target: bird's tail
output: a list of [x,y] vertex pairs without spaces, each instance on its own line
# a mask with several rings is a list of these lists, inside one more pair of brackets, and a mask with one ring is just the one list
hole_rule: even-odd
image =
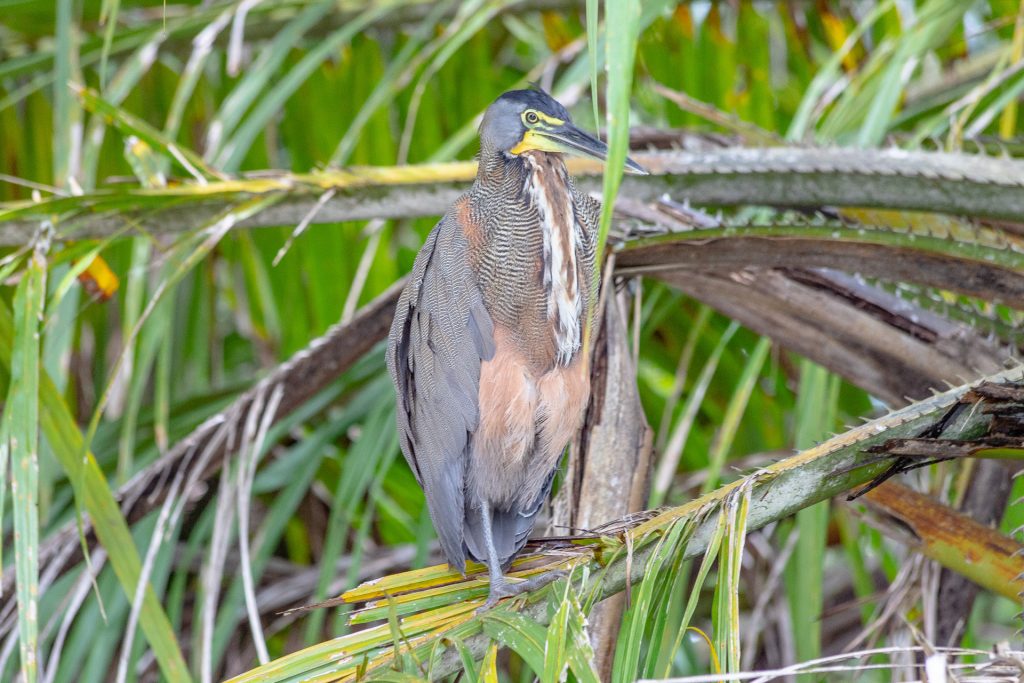
[[[492,537],[502,570],[505,571],[530,537],[540,510],[551,491],[555,470],[551,471],[544,486],[533,503],[527,509],[514,504],[507,508],[501,507],[492,508],[491,514],[492,528]],[[467,496],[464,531],[464,546],[470,557],[479,562],[487,562],[488,556],[482,518],[479,507],[481,503]]]

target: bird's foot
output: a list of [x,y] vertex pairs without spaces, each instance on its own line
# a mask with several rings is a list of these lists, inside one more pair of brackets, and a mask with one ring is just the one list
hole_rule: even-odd
[[492,580],[487,601],[477,611],[478,615],[492,608],[502,599],[516,596],[539,589],[569,574],[563,570],[552,570],[528,579],[515,579],[502,576],[499,580]]

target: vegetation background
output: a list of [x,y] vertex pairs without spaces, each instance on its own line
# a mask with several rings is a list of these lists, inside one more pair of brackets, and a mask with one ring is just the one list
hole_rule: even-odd
[[[5,397],[0,433],[3,592],[0,596],[0,679],[35,681],[341,680],[363,675],[402,680],[462,673],[466,680],[632,680],[780,668],[829,656],[817,678],[912,679],[949,674],[1001,681],[1015,665],[1021,566],[1015,459],[1019,458],[1021,313],[1024,308],[1024,150],[1018,106],[1024,86],[1024,2],[929,0],[819,2],[242,0],[238,1],[0,0],[0,389]],[[583,127],[604,130],[618,156],[629,146],[653,176],[626,179],[607,228],[617,274],[609,281],[604,336],[594,338],[599,394],[619,415],[593,413],[565,471],[550,533],[578,537],[548,544],[540,560],[574,568],[572,578],[535,598],[475,617],[485,582],[445,576],[419,487],[399,454],[381,344],[398,282],[444,206],[472,175],[472,160],[478,116],[498,94],[531,81],[555,94]],[[884,470],[885,461],[853,470],[869,447],[893,452],[889,436],[958,437],[958,454],[999,455],[1003,460],[960,459],[923,468],[850,504],[840,495]],[[614,201],[619,175],[580,165],[584,186]],[[998,372],[1003,393],[930,393]],[[281,613],[394,574],[326,609]],[[629,512],[662,507],[594,535],[581,532]],[[630,595],[591,614],[595,601],[632,583]],[[921,440],[901,451],[910,456],[951,454]]]

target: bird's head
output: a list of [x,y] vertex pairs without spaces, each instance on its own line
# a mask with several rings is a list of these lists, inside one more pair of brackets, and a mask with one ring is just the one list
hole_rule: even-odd
[[[479,129],[482,148],[511,155],[518,155],[530,151],[536,151],[575,154],[605,160],[608,152],[607,146],[595,137],[575,126],[567,110],[547,93],[540,90],[515,90],[503,93],[486,111]],[[646,170],[627,156],[625,166],[628,171],[639,174],[646,174]]]

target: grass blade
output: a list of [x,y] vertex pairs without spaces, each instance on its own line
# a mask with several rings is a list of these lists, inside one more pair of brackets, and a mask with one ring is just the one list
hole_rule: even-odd
[[[41,406],[39,423],[48,442],[73,487],[76,501],[89,514],[98,538],[109,552],[109,559],[126,595],[133,596],[141,571],[141,562],[129,528],[107,483],[106,478],[94,455],[85,448],[85,442],[66,403],[47,374],[40,374],[39,395]],[[152,588],[146,590],[140,623],[164,675],[168,681],[185,683],[191,680],[171,625]],[[0,363],[11,364],[16,328],[11,312],[0,306]]]
[[[548,625],[543,651],[543,667],[541,680],[548,681],[560,680],[568,664],[566,652],[569,635],[570,602],[566,594],[559,602],[551,621]],[[567,591],[570,589],[567,583]]]
[[[628,150],[633,69],[640,27],[641,9],[639,0],[605,0],[606,42],[607,99],[606,122],[609,136],[607,161],[604,173],[603,202],[597,248],[597,262],[600,263],[611,222],[614,203],[624,172],[624,166]],[[591,290],[596,291],[597,285],[596,280]]]
[[[323,2],[309,6],[288,23],[261,52],[229,94],[224,99],[219,110],[209,125],[210,137],[216,132],[217,136],[226,136],[233,132],[245,113],[264,91],[270,79],[282,65],[288,54],[303,35],[331,10],[330,2]],[[177,131],[186,100],[184,93],[179,99],[176,92],[175,106],[171,108],[172,115],[168,117],[166,129]],[[207,54],[198,52],[198,47],[189,61],[190,69],[188,73],[193,81],[197,81]],[[208,138],[207,148],[214,151],[219,144]]]
[[69,175],[75,172],[72,137],[75,133],[75,123],[78,116],[74,106],[73,94],[69,88],[69,84],[74,77],[77,66],[77,50],[74,26],[74,0],[59,0],[56,4],[56,25],[55,38],[56,50],[54,68],[53,152],[53,171],[54,185],[63,188]]
[[680,520],[680,522],[670,524],[660,536],[645,569],[644,577],[639,586],[626,601],[633,601],[624,615],[613,666],[612,680],[624,683],[637,678],[645,632],[652,617],[656,612],[665,608],[665,604],[658,604],[655,597],[662,584],[671,584],[672,578],[666,570],[676,558],[681,558],[694,527],[690,520]]
[[[1024,2],[1018,8],[1011,48],[1010,63],[1019,63],[1024,57]],[[999,133],[1002,138],[1007,139],[1012,138],[1017,129],[1017,122],[1018,104],[1016,98],[1006,104],[1000,117],[999,126]]]
[[844,62],[866,32],[872,28],[876,22],[883,18],[895,4],[895,0],[886,0],[870,11],[851,33],[847,37],[840,50],[834,52],[816,74],[812,82],[803,94],[799,107],[790,124],[786,136],[788,140],[797,141],[804,139],[814,124],[812,117],[816,112],[822,97],[839,76]]
[[[795,532],[799,534],[795,551],[788,570],[790,581],[790,600],[797,657],[801,662],[821,656],[821,613],[823,605],[823,585],[826,541],[830,504],[826,501],[797,512]],[[825,437],[834,425],[837,407],[839,383],[838,378],[819,366],[805,360],[801,364],[801,372],[796,411],[796,423],[795,448],[806,449]]]
[[353,37],[390,11],[393,6],[375,4],[318,43],[314,49],[308,52],[292,70],[276,84],[267,96],[259,100],[252,112],[242,121],[234,133],[220,149],[214,160],[216,166],[230,172],[236,171],[241,165],[252,144],[273,116],[277,115],[284,103],[321,63],[350,41]]
[[484,631],[494,639],[509,647],[522,657],[527,664],[540,676],[545,670],[545,646],[547,641],[544,627],[523,615],[503,609],[495,609],[483,615]]
[[202,184],[208,179],[220,177],[220,174],[206,164],[195,152],[181,147],[158,130],[138,117],[128,113],[119,107],[107,101],[92,89],[76,85],[76,91],[80,97],[85,108],[97,114],[110,118],[113,123],[126,137],[133,135],[154,149],[175,160],[178,165]]
[[598,86],[599,69],[598,56],[599,14],[599,0],[587,0],[586,9],[586,27],[588,58],[590,69],[590,75],[591,97],[595,127],[599,121]]
[[100,84],[102,89],[106,83],[107,68],[108,60],[116,29],[119,9],[120,7],[120,0],[103,0],[101,11],[100,24],[104,25],[103,43],[99,66]]
[[714,448],[709,457],[709,475],[701,489],[701,493],[707,493],[718,485],[720,475],[738,428],[772,344],[770,338],[762,337],[758,342],[745,365],[741,376],[734,390],[717,436]]
[[38,557],[39,535],[38,502],[39,467],[38,447],[40,355],[39,328],[45,297],[45,246],[37,245],[15,294],[14,305],[14,343],[11,361],[11,381],[3,419],[2,436],[8,440],[12,467],[12,496],[19,632],[22,679],[28,683],[35,683],[38,675]]
[[658,467],[649,503],[653,508],[662,504],[666,497],[685,447],[689,433],[696,419],[702,402],[714,377],[727,346],[739,328],[739,323],[732,322],[722,334],[690,391],[683,406],[679,420],[671,432]]
[[[676,636],[670,653],[678,652],[682,645],[683,639],[688,630],[702,592],[707,577],[716,559],[727,530],[726,510],[722,507],[719,511],[719,522],[710,539],[696,577],[692,583],[684,612],[679,624]],[[666,661],[660,678],[669,678],[672,660],[670,656]]]
[[728,496],[724,503],[724,510],[726,518],[726,540],[719,550],[719,579],[715,592],[714,631],[719,660],[724,663],[726,673],[737,673],[741,667],[739,608],[740,576],[750,502],[750,495],[752,479],[746,479],[742,485]]

